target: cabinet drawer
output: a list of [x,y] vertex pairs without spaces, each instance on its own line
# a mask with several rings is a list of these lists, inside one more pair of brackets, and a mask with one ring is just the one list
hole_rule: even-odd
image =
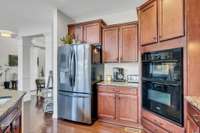
[[190,116],[199,127],[200,127],[200,111],[199,111],[194,107],[190,104],[188,104],[188,113]]
[[142,117],[145,118],[145,119],[150,121],[156,125],[157,125],[162,128],[166,130],[171,133],[184,133],[184,128],[178,126],[166,120],[161,118],[161,117],[154,114],[145,110],[142,110]]
[[102,92],[113,93],[116,91],[115,88],[116,87],[110,86],[104,85],[106,86],[102,85],[100,86],[98,86],[98,92]]
[[136,88],[126,87],[118,87],[119,91],[117,91],[121,94],[133,95],[137,95],[137,89]]
[[143,118],[142,119],[142,125],[143,125],[146,130],[147,128],[147,132],[148,130],[154,133],[169,133],[169,132],[159,127],[147,120]]

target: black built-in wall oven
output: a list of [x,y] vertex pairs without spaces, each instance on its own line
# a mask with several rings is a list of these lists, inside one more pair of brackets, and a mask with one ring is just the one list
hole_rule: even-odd
[[171,121],[176,123],[178,125],[183,126],[184,117],[183,116],[183,49],[181,48],[176,48],[178,49],[173,49],[162,51],[153,52],[145,53],[142,56],[142,104],[143,108],[147,110],[157,114]]

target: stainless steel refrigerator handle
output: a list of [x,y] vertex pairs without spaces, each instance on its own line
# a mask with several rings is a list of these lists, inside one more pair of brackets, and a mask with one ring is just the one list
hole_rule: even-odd
[[76,54],[74,51],[74,76],[73,81],[75,86],[76,77],[76,75],[77,63],[76,65],[77,61]]
[[73,52],[71,52],[70,58],[69,62],[70,60],[70,85],[72,88],[73,84],[73,80],[72,82],[73,76],[72,78],[72,73],[73,67],[72,69],[73,65],[72,67],[73,62],[72,64],[73,58]]
[[59,95],[68,96],[68,97],[72,97],[85,98],[89,98],[89,96],[77,95],[69,94],[63,93],[59,93]]
[[75,68],[76,70],[75,61],[75,52],[73,51],[71,59],[71,80],[72,88],[75,84]]

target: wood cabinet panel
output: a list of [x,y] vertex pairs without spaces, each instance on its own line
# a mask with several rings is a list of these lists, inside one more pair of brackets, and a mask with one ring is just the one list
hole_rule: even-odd
[[111,93],[115,93],[116,89],[115,91],[115,87],[111,86],[103,85],[99,85],[98,88],[98,92],[104,92]]
[[172,123],[164,119],[159,116],[152,113],[143,109],[142,112],[142,118],[147,120],[154,124],[154,125],[166,130],[167,131],[170,133],[185,133],[184,128],[183,128]]
[[164,40],[171,39],[177,37],[183,36],[184,34],[184,4],[184,0],[159,0],[159,40],[163,41]]
[[118,62],[119,56],[119,29],[118,27],[113,27],[115,28],[108,28],[103,30],[103,58],[104,62],[108,63],[109,62]]
[[137,123],[138,121],[138,115],[137,96],[130,95],[118,94],[117,97],[117,119],[123,121],[128,121]]
[[186,133],[200,133],[200,122],[199,124],[200,118],[200,111],[189,103],[187,105],[187,114],[186,129]]
[[143,7],[139,10],[139,19],[140,35],[140,44],[143,45],[152,43],[156,43],[157,41],[157,35],[158,31],[156,30],[158,30],[157,25],[158,18],[157,17],[157,1],[155,0],[154,1],[150,1],[152,2],[148,4]]
[[153,133],[171,133],[157,126],[151,122],[143,118],[142,120],[142,124],[146,130],[147,129],[149,131],[151,131]]
[[110,122],[116,124],[127,126],[134,127],[135,124],[138,124],[138,114],[139,116],[138,109],[138,102],[137,89],[134,89],[129,87],[109,86],[105,85],[101,85],[99,86],[98,87],[98,115],[100,120]]
[[121,94],[132,95],[137,96],[137,88],[125,87],[116,87],[120,90],[118,91],[120,95]]
[[68,29],[68,33],[73,36],[73,38],[77,41],[83,42],[84,38],[83,40],[83,26],[79,25],[72,25],[74,26],[69,26]]
[[116,109],[115,104],[116,106],[115,98],[115,94],[113,93],[105,93],[101,92],[99,93],[98,94],[98,117],[103,118],[115,119],[115,114],[116,112],[115,107]]
[[186,128],[186,133],[200,133],[200,128],[198,126],[188,114],[187,118],[187,122],[185,123],[187,123]]
[[84,42],[89,43],[95,44],[96,43],[101,43],[101,28],[99,23],[96,23],[92,24],[84,25]]
[[137,28],[137,24],[135,24],[133,25],[121,26],[120,29],[120,50],[121,48],[120,52],[121,56],[120,57],[120,62],[128,62],[137,61],[138,47],[138,43]]

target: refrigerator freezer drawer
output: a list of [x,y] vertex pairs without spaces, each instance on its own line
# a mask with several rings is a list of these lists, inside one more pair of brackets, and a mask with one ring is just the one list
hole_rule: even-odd
[[92,124],[91,107],[91,95],[85,94],[70,93],[64,92],[60,92],[58,95],[58,117],[64,119],[87,124]]

